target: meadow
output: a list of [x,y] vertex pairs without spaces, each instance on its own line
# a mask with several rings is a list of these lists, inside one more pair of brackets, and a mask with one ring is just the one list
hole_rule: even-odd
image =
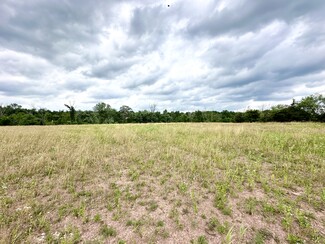
[[325,124],[315,123],[247,123],[243,124],[201,123],[173,124],[139,124],[0,127],[0,243],[197,243],[325,243]]

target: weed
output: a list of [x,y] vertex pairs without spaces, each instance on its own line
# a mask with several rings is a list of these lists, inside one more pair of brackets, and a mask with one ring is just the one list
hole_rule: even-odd
[[321,198],[322,200],[325,204],[325,188],[322,189]]
[[149,203],[149,207],[148,205],[147,210],[151,212],[155,211],[158,207],[158,206],[157,202],[154,201],[150,201]]
[[58,209],[59,220],[61,220],[63,217],[67,216],[70,212],[71,206],[69,205],[62,205],[64,206],[60,206]]
[[217,227],[217,229],[218,233],[223,234],[227,234],[225,233],[229,232],[229,225],[226,221],[224,224],[219,224]]
[[128,220],[126,224],[126,226],[131,226],[135,229],[133,230],[139,230],[140,227],[144,225],[144,220],[142,219],[138,219],[140,220]]
[[281,208],[283,215],[284,213],[284,217],[282,219],[282,224],[284,228],[288,230],[292,228],[291,227],[293,223],[293,218],[292,207],[289,205],[281,205]]
[[168,238],[170,235],[168,231],[164,228],[159,228],[155,230],[155,234],[160,236],[164,239]]
[[219,222],[216,218],[212,217],[214,218],[211,218],[207,224],[208,225],[208,229],[211,231],[214,231],[219,224]]
[[218,218],[212,217],[207,224],[208,230],[211,231],[216,231],[220,234],[226,234],[229,230],[229,224],[226,222],[223,224],[220,223],[217,219]]
[[94,217],[94,222],[98,222],[96,223],[101,222],[101,215],[100,214],[96,214]]
[[165,221],[161,221],[161,220],[157,222],[157,226],[159,227],[163,227],[165,225],[164,222]]
[[228,205],[228,197],[227,197],[229,190],[228,184],[224,183],[218,183],[216,187],[216,192],[214,200],[214,206],[220,210],[223,214],[227,215],[231,215],[231,210],[229,206]]
[[115,237],[117,234],[116,230],[112,227],[108,227],[106,224],[104,225],[100,228],[100,234],[106,238],[109,237]]
[[257,202],[256,198],[250,197],[247,199],[245,199],[244,204],[244,209],[245,213],[250,214],[248,215],[253,215],[253,214],[255,211],[258,204],[258,200]]
[[194,213],[196,213],[197,215],[198,211],[198,201],[195,195],[194,191],[191,191],[191,197]]
[[178,218],[179,217],[179,213],[177,209],[178,208],[173,207],[175,208],[172,208],[169,214],[169,218],[174,219]]
[[3,196],[0,200],[2,201],[0,203],[2,207],[7,208],[9,208],[13,203],[14,202],[12,198],[4,196],[4,198]]
[[225,242],[226,244],[230,244],[233,243],[233,236],[234,238],[233,233],[233,227],[231,227],[228,231],[226,237],[225,238]]
[[183,208],[182,210],[182,214],[185,215],[189,214],[190,212],[187,208]]
[[265,202],[263,203],[262,204],[262,212],[265,217],[270,216],[274,216],[274,214],[278,213],[278,210],[272,205]]
[[191,243],[194,244],[208,244],[208,241],[206,237],[202,235],[203,236],[200,236],[196,239],[198,240],[191,240]]
[[81,191],[77,193],[77,197],[91,197],[92,193],[88,191]]
[[244,237],[246,233],[247,229],[248,228],[241,225],[239,231],[239,238],[241,241]]
[[85,216],[86,207],[84,203],[83,203],[78,207],[73,209],[72,212],[74,216],[78,218],[82,217],[86,217]]
[[301,244],[305,243],[301,238],[293,234],[291,234],[289,233],[287,237],[287,239],[288,243],[293,244]]
[[110,198],[107,204],[107,208],[110,212],[111,211],[117,208],[118,210],[120,207],[120,199],[122,195],[122,193],[119,188],[115,188],[117,189],[114,189],[112,196],[110,196]]
[[299,209],[297,209],[295,215],[298,223],[300,227],[305,228],[307,228],[311,226],[310,222],[307,216],[308,215],[304,213],[304,212]]
[[266,229],[259,229],[256,233],[254,241],[254,243],[259,244],[263,244],[265,240],[269,240],[269,239],[273,238],[273,234],[269,231]]
[[[81,236],[80,232],[78,228],[71,225],[69,225],[64,231],[59,234],[59,239],[62,240],[62,243],[79,243],[81,240]],[[51,238],[50,236],[49,238]]]
[[138,171],[134,170],[133,170],[131,171],[130,171],[129,175],[132,181],[135,181],[139,179],[140,173]]
[[186,185],[187,184],[183,182],[179,184],[178,187],[179,191],[183,194],[185,194],[187,192],[188,188],[188,186]]

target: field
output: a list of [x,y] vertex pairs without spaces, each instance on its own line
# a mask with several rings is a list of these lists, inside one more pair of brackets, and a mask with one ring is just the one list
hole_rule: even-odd
[[0,243],[143,243],[325,243],[325,124],[308,123],[226,124],[210,124],[143,124],[29,127],[0,127]]

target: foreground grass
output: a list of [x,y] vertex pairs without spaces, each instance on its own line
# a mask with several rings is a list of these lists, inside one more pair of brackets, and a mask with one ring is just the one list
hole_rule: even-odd
[[0,127],[0,242],[9,243],[27,242],[32,243],[106,243],[272,243],[325,243],[325,124],[296,123],[292,124],[159,124],[137,125],[102,125],[35,127]]

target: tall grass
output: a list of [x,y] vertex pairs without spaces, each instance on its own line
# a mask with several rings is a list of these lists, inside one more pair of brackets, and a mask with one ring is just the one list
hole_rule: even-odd
[[0,242],[24,242],[73,243],[90,241],[124,243],[134,242],[229,243],[258,242],[325,243],[325,125],[316,123],[262,124],[199,124],[100,125],[33,127],[0,127]]

